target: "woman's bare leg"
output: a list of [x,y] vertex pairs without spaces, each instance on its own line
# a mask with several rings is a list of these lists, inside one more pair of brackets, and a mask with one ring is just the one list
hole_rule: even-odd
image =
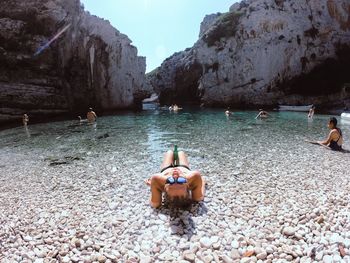
[[174,154],[173,156],[173,151],[170,150],[165,153],[163,161],[161,165],[161,169],[165,169],[164,168],[169,166],[172,164],[173,164]]
[[189,163],[186,155],[183,151],[179,151],[178,154],[179,159],[179,163],[180,165],[184,165],[188,167],[189,167]]

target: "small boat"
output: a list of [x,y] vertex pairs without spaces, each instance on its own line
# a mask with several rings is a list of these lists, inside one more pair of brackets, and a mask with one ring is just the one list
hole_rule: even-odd
[[350,113],[347,113],[345,112],[341,114],[341,119],[348,120],[350,121]]
[[159,98],[157,94],[154,93],[151,95],[152,96],[143,100],[143,103],[152,103],[157,102]]
[[304,112],[308,112],[313,105],[311,104],[312,105],[297,106],[281,105],[280,104],[278,109],[281,111],[293,111]]

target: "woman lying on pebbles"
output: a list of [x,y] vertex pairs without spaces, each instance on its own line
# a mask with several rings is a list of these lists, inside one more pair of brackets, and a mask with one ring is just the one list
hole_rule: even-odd
[[154,175],[145,182],[151,187],[151,192],[150,205],[155,208],[159,208],[162,204],[162,193],[165,193],[165,198],[169,205],[176,207],[186,207],[193,201],[198,202],[204,200],[205,182],[199,171],[190,171],[189,164],[186,156],[183,151],[178,152],[179,164],[174,166],[174,153],[170,150],[165,154],[163,162],[161,166],[161,172]]

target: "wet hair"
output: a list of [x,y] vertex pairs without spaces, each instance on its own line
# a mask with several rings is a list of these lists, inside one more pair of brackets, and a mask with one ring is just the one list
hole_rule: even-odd
[[186,209],[190,207],[192,203],[191,197],[189,191],[187,196],[172,196],[174,197],[169,196],[165,191],[165,193],[164,197],[166,205],[171,208],[177,208]]
[[332,123],[336,129],[337,125],[337,119],[334,117],[330,117],[329,122],[330,123]]
[[188,197],[179,196],[175,196],[169,200],[169,206],[175,208],[179,208],[184,209],[188,208],[191,204],[192,203],[190,198]]

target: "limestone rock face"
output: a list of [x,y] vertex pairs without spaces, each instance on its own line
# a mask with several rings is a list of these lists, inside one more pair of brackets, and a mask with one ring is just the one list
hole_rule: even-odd
[[199,38],[201,38],[204,34],[213,24],[222,13],[218,13],[214,14],[206,15],[201,23],[200,28]]
[[[122,34],[111,26],[109,22],[85,12],[81,5],[79,0],[2,0],[0,7],[0,122],[16,119],[26,112],[31,116],[42,116],[82,114],[86,112],[89,106],[94,107],[97,112],[138,107],[141,101],[152,93],[151,88],[147,83],[145,76],[145,57],[137,57],[137,49],[133,46],[127,36]],[[40,53],[35,55],[39,47],[46,43],[60,32],[62,32],[54,42]]]
[[259,105],[272,106],[279,103],[286,104],[302,104],[311,103],[327,106],[343,106],[350,103],[349,89],[343,87],[350,83],[350,0],[248,0],[231,6],[230,11],[218,16],[214,15],[206,18],[202,23],[200,37],[193,47],[175,55],[165,60],[160,67],[153,71],[148,77],[155,90],[160,93],[160,100],[162,104],[194,102],[199,102],[209,106],[223,106],[228,105],[240,107],[255,107]]

